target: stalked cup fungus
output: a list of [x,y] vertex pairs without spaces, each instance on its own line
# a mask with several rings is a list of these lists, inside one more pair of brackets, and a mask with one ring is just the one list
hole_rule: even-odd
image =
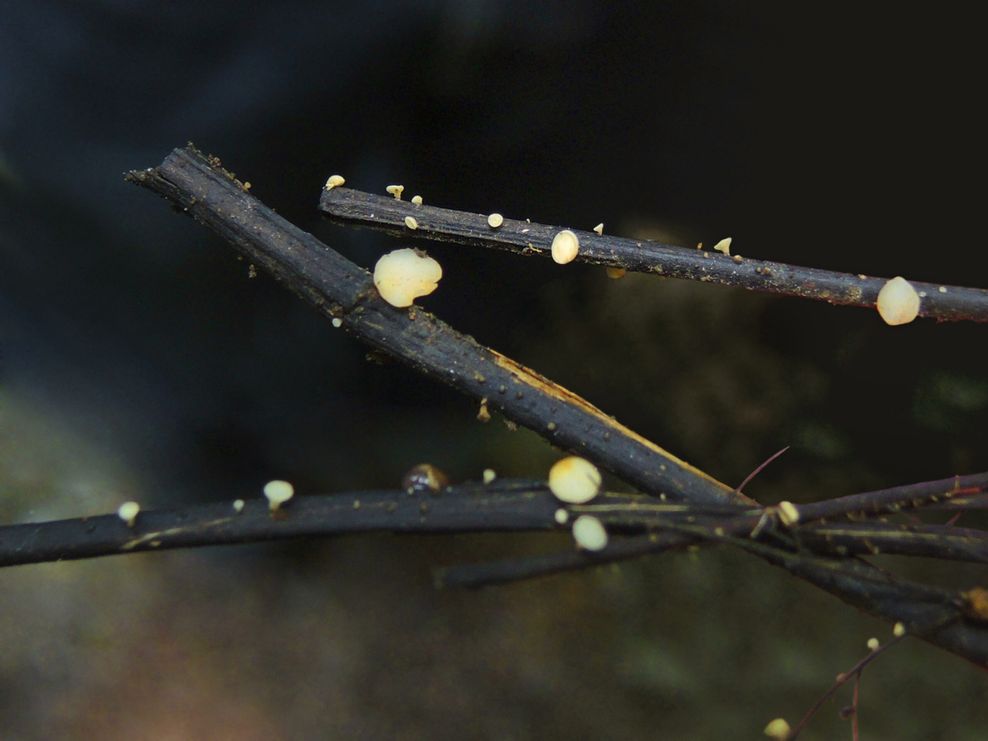
[[909,282],[902,277],[898,276],[887,281],[880,291],[877,300],[877,309],[882,319],[888,324],[893,326],[910,323],[918,316],[920,305],[920,296]]
[[375,265],[373,280],[382,298],[393,306],[402,308],[410,306],[416,298],[428,295],[435,291],[442,276],[442,269],[438,262],[419,250],[403,248],[391,252],[381,257]]
[[549,487],[553,494],[561,501],[571,504],[581,504],[592,500],[599,492],[602,479],[599,470],[590,462],[580,457],[570,456],[555,463],[550,470],[548,480]]
[[579,252],[580,247],[578,238],[576,234],[570,230],[562,230],[555,235],[551,244],[551,255],[553,260],[559,264],[566,264],[573,261]]

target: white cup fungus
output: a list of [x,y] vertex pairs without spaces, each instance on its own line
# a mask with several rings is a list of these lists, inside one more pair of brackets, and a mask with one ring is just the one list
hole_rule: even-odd
[[414,216],[404,216],[404,223],[407,228],[411,230],[414,230],[418,228],[418,223]]
[[582,515],[573,522],[572,533],[574,540],[578,548],[589,551],[600,551],[606,547],[608,540],[606,529],[598,518],[590,515]]
[[140,511],[140,507],[138,503],[133,501],[128,501],[119,506],[117,513],[118,517],[126,523],[128,527],[133,527]]
[[603,221],[593,228],[594,232],[601,236],[603,235],[604,225]]
[[732,237],[727,237],[719,241],[713,246],[713,250],[721,252],[726,256],[730,256],[730,248],[732,241]]
[[392,195],[396,200],[401,200],[402,194],[405,186],[398,184],[393,184],[386,187],[386,192]]
[[503,225],[504,219],[503,215],[499,213],[491,213],[487,218],[487,222],[490,227],[496,229]]
[[442,276],[442,269],[438,262],[423,252],[409,248],[403,248],[389,253],[381,257],[375,265],[373,280],[382,298],[393,306],[401,308],[410,306],[416,298],[428,295],[435,291]]
[[901,276],[897,276],[886,282],[879,293],[876,306],[881,318],[888,324],[893,326],[910,323],[918,316],[920,305],[920,299],[919,295],[911,284]]
[[553,260],[559,264],[566,264],[573,261],[579,252],[580,247],[578,238],[576,234],[570,230],[562,230],[555,235],[551,244],[551,255]]
[[599,470],[590,462],[580,457],[570,456],[555,463],[550,470],[548,480],[549,487],[553,494],[561,501],[572,504],[580,504],[588,502],[594,498],[599,492],[602,480]]
[[274,480],[267,483],[264,487],[263,492],[269,503],[269,509],[273,512],[278,510],[280,506],[291,499],[294,494],[294,488],[289,482],[280,480]]
[[345,180],[341,175],[335,174],[330,176],[327,180],[325,184],[324,189],[328,191],[333,189],[333,188],[342,186],[345,184]]

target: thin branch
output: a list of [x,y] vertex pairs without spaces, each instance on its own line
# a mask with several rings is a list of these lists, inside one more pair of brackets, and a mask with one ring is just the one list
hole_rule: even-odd
[[[880,291],[888,279],[797,266],[736,256],[730,257],[716,252],[597,234],[570,228],[579,238],[580,250],[577,260],[634,271],[823,301],[829,303],[874,308]],[[404,239],[415,238],[506,250],[527,255],[536,254],[547,256],[554,236],[563,228],[507,218],[496,230],[489,226],[485,215],[415,204],[402,200],[343,187],[322,191],[319,208],[335,222],[373,228]],[[988,290],[935,284],[909,280],[921,298],[919,315],[942,321],[965,321],[988,322]],[[405,217],[416,219],[417,229],[411,230],[405,226]]]
[[173,151],[158,168],[130,172],[127,178],[166,197],[239,249],[251,262],[264,267],[279,280],[326,315],[341,320],[342,327],[365,342],[405,362],[419,372],[443,382],[501,411],[506,417],[533,430],[554,445],[572,451],[604,467],[646,493],[697,502],[751,501],[622,425],[579,396],[509,358],[474,341],[419,308],[395,309],[380,298],[367,271],[351,262],[309,234],[288,222],[248,193],[214,158],[208,159],[191,146]]

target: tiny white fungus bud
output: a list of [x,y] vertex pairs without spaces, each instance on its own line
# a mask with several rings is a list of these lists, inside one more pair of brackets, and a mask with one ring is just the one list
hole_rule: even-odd
[[421,195],[414,195],[411,199],[411,203],[415,205],[422,205],[423,203],[423,199]]
[[331,321],[333,327],[336,328],[340,328],[342,325],[342,319],[338,317],[334,317]]
[[294,487],[288,482],[280,480],[274,480],[267,483],[264,487],[263,492],[269,503],[269,509],[273,512],[279,509],[281,505],[290,500],[294,494]]
[[442,276],[442,269],[437,261],[421,252],[407,247],[389,253],[381,257],[375,265],[374,276],[374,283],[383,299],[391,305],[402,308],[410,306],[416,298],[428,295],[435,291]]
[[564,509],[560,508],[555,511],[554,515],[554,519],[558,524],[563,525],[567,523],[569,519],[569,513]]
[[238,513],[242,512],[244,508],[245,504],[244,500],[240,499],[236,499],[233,503],[233,509]]
[[330,176],[327,180],[325,184],[324,189],[328,191],[345,184],[345,180],[341,175],[335,174]]
[[784,741],[790,737],[791,729],[787,721],[783,718],[776,718],[769,722],[764,729],[763,733],[770,738],[780,741]]
[[414,230],[418,228],[418,222],[414,217],[410,216],[404,216],[404,223],[407,228]]
[[714,250],[721,252],[726,256],[730,256],[730,248],[732,241],[732,237],[727,237],[717,242],[713,247]]
[[487,218],[487,222],[490,227],[496,229],[503,225],[504,219],[503,215],[499,213],[491,213]]
[[602,222],[601,222],[593,228],[593,231],[597,233],[598,235],[602,236],[604,227],[604,223]]
[[393,185],[388,185],[386,188],[386,192],[394,196],[394,199],[401,200],[402,193],[404,189],[404,186],[399,184],[395,184]]
[[592,463],[580,457],[570,456],[555,463],[550,470],[548,480],[549,487],[553,494],[560,500],[567,503],[578,504],[589,502],[598,494],[602,481],[600,472]]
[[572,526],[572,534],[578,548],[590,551],[600,551],[606,547],[608,540],[607,532],[600,520],[592,515],[581,515],[574,522]]
[[140,510],[139,504],[133,501],[128,501],[119,506],[117,513],[118,517],[126,523],[128,527],[133,527]]
[[777,509],[781,522],[787,527],[791,527],[799,522],[799,513],[795,505],[788,501],[782,501],[777,505]]
[[947,293],[947,289],[946,286],[939,286],[938,288],[938,292],[943,294]]
[[901,637],[905,635],[906,631],[905,625],[901,622],[896,622],[893,628],[893,635],[896,637]]
[[920,297],[911,284],[900,275],[887,281],[880,291],[877,300],[877,309],[882,319],[888,324],[894,326],[912,322],[918,315],[920,304]]
[[484,484],[489,484],[493,482],[496,478],[496,472],[492,469],[489,468],[484,470],[482,475]]
[[880,646],[880,641],[875,637],[871,637],[873,638],[869,638],[866,644],[868,649],[873,652],[877,650]]
[[562,230],[555,235],[551,244],[551,255],[553,260],[559,264],[566,264],[573,261],[577,256],[580,247],[578,238],[576,234],[570,230]]

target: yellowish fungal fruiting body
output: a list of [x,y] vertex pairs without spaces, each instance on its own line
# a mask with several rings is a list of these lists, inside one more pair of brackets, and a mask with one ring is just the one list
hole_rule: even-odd
[[405,186],[398,184],[388,185],[385,191],[392,195],[396,200],[401,200],[402,194]]
[[608,278],[616,280],[624,277],[627,272],[625,268],[617,267],[606,267],[606,273]]
[[867,645],[866,643],[868,649],[873,652],[877,650],[880,646],[880,642],[876,637],[868,638]]
[[345,184],[345,180],[341,175],[335,174],[330,176],[327,180],[325,184],[324,189],[328,191],[336,187],[339,187]]
[[504,219],[503,215],[499,213],[491,213],[487,218],[487,222],[490,227],[496,229],[503,225]]
[[418,228],[418,222],[414,217],[410,216],[404,216],[404,223],[407,228],[414,230]]
[[721,252],[726,256],[730,256],[730,247],[732,242],[732,238],[728,237],[720,240],[714,245],[713,250]]
[[342,319],[338,317],[334,317],[331,321],[333,327],[336,328],[340,328],[342,325]]
[[423,204],[423,199],[421,195],[415,195],[410,199],[411,203],[415,205],[419,205],[419,206]]
[[117,513],[118,517],[126,523],[128,527],[133,527],[140,511],[140,507],[138,503],[132,501],[128,501],[119,506]]
[[888,324],[894,326],[912,322],[918,316],[920,305],[920,297],[911,284],[900,275],[886,282],[879,293],[876,306],[882,319]]
[[572,504],[581,504],[591,501],[599,492],[602,480],[599,470],[590,462],[580,457],[570,456],[555,463],[550,470],[548,480],[549,487],[553,494],[561,501]]
[[604,223],[602,222],[601,222],[593,228],[593,231],[599,235],[602,236],[604,227]]
[[374,276],[374,283],[383,299],[393,306],[401,308],[410,306],[416,298],[428,295],[435,291],[442,276],[442,269],[438,262],[424,253],[410,248],[403,248],[389,253],[381,257],[375,265]]
[[566,264],[573,261],[578,254],[580,249],[579,240],[576,234],[570,230],[562,230],[555,235],[551,245],[551,255],[553,260],[558,264]]
[[563,525],[567,523],[569,518],[569,513],[564,509],[560,508],[555,511],[554,516],[555,521],[559,524]]
[[600,520],[592,515],[581,515],[574,522],[572,526],[572,533],[578,548],[590,551],[600,551],[606,547],[608,540],[607,532]]
[[436,493],[449,485],[449,478],[438,466],[428,463],[414,465],[402,478],[402,488],[411,494],[427,492]]
[[896,637],[901,637],[905,635],[906,631],[905,625],[901,622],[896,622],[893,628],[893,635]]
[[769,722],[764,729],[764,735],[777,741],[785,741],[790,737],[791,729],[787,721],[783,718],[776,718]]
[[294,494],[294,488],[289,482],[280,480],[274,480],[267,483],[264,487],[263,492],[269,503],[269,509],[273,512],[278,510],[280,506],[291,499]]
[[489,484],[493,482],[496,478],[496,472],[492,469],[489,468],[484,470],[482,475],[484,484]]
[[795,505],[788,501],[780,501],[777,507],[779,518],[784,526],[791,527],[799,522],[799,512]]
[[233,509],[238,513],[242,512],[244,508],[245,504],[244,500],[240,499],[236,499],[233,503]]

